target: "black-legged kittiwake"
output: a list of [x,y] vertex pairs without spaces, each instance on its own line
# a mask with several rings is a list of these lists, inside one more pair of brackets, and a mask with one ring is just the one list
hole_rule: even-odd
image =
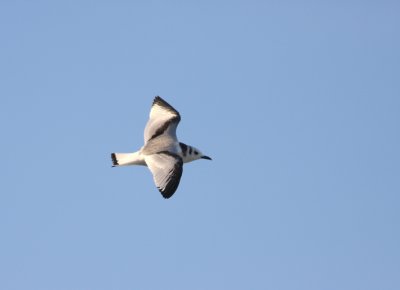
[[176,190],[179,184],[183,170],[183,163],[187,163],[199,159],[204,159],[211,160],[211,158],[203,154],[196,148],[177,141],[176,129],[181,119],[179,112],[160,97],[158,95],[154,100],[150,112],[150,116],[144,131],[144,146],[136,152],[132,153],[111,153],[113,167],[117,166],[140,165],[147,166],[151,172],[155,183],[164,198],[170,198]]

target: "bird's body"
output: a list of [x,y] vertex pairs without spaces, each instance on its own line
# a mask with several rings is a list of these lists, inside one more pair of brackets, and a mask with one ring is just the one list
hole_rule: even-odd
[[164,198],[168,198],[172,196],[176,190],[179,184],[183,169],[183,163],[187,163],[201,158],[211,160],[208,156],[203,155],[197,148],[185,144],[178,141],[176,134],[176,129],[181,118],[179,112],[160,97],[155,97],[150,113],[150,117],[145,128],[144,135],[145,144],[141,149],[136,152],[130,153],[112,153],[111,155],[113,166],[143,165],[148,167],[152,173],[154,181]]

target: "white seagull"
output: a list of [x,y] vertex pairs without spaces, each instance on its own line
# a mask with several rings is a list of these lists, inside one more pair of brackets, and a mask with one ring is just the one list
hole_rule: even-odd
[[144,146],[136,152],[132,153],[112,153],[111,158],[113,163],[113,167],[119,166],[138,165],[147,166],[152,173],[155,184],[164,198],[170,198],[176,190],[179,184],[183,170],[183,163],[187,163],[199,159],[204,159],[211,160],[211,158],[202,154],[197,148],[182,143],[177,140],[176,130],[181,118],[179,112],[160,97],[158,95],[154,100],[150,112],[150,116],[144,131]]

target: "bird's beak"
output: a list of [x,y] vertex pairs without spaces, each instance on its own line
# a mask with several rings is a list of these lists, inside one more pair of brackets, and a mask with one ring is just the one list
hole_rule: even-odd
[[201,158],[203,159],[212,160],[210,157],[206,156],[202,156]]

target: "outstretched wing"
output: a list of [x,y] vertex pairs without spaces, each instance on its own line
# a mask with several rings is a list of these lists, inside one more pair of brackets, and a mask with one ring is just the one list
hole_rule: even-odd
[[144,131],[144,142],[146,143],[150,140],[164,134],[168,134],[172,138],[177,139],[176,134],[176,129],[181,118],[179,112],[174,109],[174,108],[161,98],[162,97],[157,96],[154,100],[150,112],[150,116]]
[[154,154],[145,157],[145,161],[153,176],[154,182],[164,198],[170,198],[174,193],[178,187],[182,175],[183,169],[183,163],[182,158],[175,154],[165,151]]

